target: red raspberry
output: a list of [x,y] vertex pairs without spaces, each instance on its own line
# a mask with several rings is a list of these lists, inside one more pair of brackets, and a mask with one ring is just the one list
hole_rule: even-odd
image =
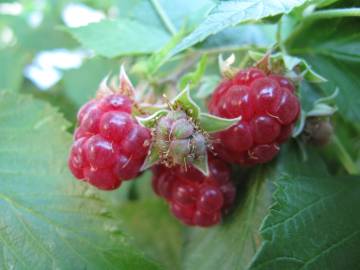
[[239,72],[230,80],[225,80],[217,87],[212,96],[208,106],[210,112],[218,116],[228,118],[243,117],[238,123],[230,128],[215,135],[214,146],[219,155],[228,162],[246,165],[256,164],[268,162],[275,157],[279,150],[279,145],[288,139],[291,135],[294,124],[298,118],[300,113],[300,104],[298,99],[295,94],[295,89],[293,83],[285,77],[273,74],[267,75],[259,69],[255,68],[250,68]]
[[109,190],[118,188],[123,180],[129,180],[137,176],[147,154],[151,136],[149,130],[139,125],[130,114],[132,102],[126,96],[119,94],[113,94],[103,98],[91,100],[80,109],[77,116],[79,126],[76,130],[74,136],[75,141],[72,146],[68,163],[71,171],[76,178],[84,180],[100,189]]
[[156,165],[153,169],[153,176],[152,183],[154,191],[161,197],[165,198],[170,205],[172,213],[185,224],[192,226],[208,227],[219,223],[221,219],[221,214],[227,211],[234,203],[236,191],[234,184],[230,180],[230,168],[225,162],[212,156],[208,159],[209,163],[210,175],[207,177],[193,167],[187,168],[187,170],[183,167],[179,166],[168,168],[163,165]]

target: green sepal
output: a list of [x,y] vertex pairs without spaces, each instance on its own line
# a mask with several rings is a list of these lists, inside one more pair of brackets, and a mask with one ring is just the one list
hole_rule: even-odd
[[199,117],[199,122],[200,128],[209,133],[212,133],[228,129],[229,128],[240,121],[242,118],[241,116],[236,118],[231,119],[223,118],[213,115],[206,113],[201,113]]
[[159,156],[158,151],[156,151],[153,146],[150,146],[149,152],[140,170],[141,171],[147,170],[149,168],[156,164],[159,160]]
[[197,119],[201,113],[201,109],[200,108],[191,97],[190,93],[190,89],[189,85],[187,85],[184,90],[175,97],[171,103],[175,106],[180,105],[183,110],[190,116],[195,119]]
[[160,110],[147,117],[136,117],[137,120],[141,125],[145,127],[150,128],[154,127],[158,119],[163,116],[167,114],[170,111],[163,109]]
[[121,92],[127,94],[128,96],[135,97],[135,88],[133,85],[126,72],[124,65],[121,65],[120,69],[119,78],[118,77],[119,82],[119,86],[118,86]]
[[306,113],[306,117],[321,117],[330,116],[336,112],[338,108],[330,106],[324,103],[317,103],[312,110]]
[[[283,65],[288,72],[292,72],[296,70],[296,73],[300,73],[301,76],[306,80],[313,83],[320,83],[328,81],[323,77],[314,71],[308,63],[303,59],[285,54],[281,52],[269,55],[270,65],[272,66],[279,63]],[[267,53],[253,51],[249,51],[249,56],[255,61],[259,61],[263,59],[266,54]]]
[[157,112],[162,110],[166,110],[168,107],[167,105],[163,104],[154,104],[144,103],[140,103],[139,107],[140,107],[142,114],[153,114]]
[[306,112],[303,110],[301,110],[300,118],[297,122],[295,127],[292,133],[292,137],[294,138],[300,135],[303,130],[305,126],[306,120]]
[[209,176],[209,171],[208,160],[207,153],[205,153],[202,157],[197,159],[192,162],[192,165],[206,176]]
[[338,94],[340,89],[336,88],[334,92],[334,93],[329,96],[320,98],[315,101],[311,110],[310,111],[306,111],[302,110],[301,112],[301,116],[294,129],[292,136],[294,138],[300,135],[302,132],[305,126],[306,122],[306,118],[311,117],[329,117],[333,115],[337,110],[337,108],[333,106],[331,106],[325,103],[333,101]]

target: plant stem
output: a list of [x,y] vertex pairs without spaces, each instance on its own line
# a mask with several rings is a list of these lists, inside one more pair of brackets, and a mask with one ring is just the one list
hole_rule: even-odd
[[336,149],[336,151],[339,156],[339,158],[341,162],[345,168],[348,173],[352,175],[356,175],[360,174],[360,170],[352,159],[351,157],[344,147],[341,142],[336,135],[333,135],[332,141]]
[[196,49],[197,54],[198,53],[205,54],[203,53],[210,54],[217,54],[225,52],[244,51],[246,51],[254,49],[261,49],[265,51],[266,49],[267,48],[253,46],[251,45],[245,45],[243,46],[226,46],[222,47],[206,48]]
[[311,20],[324,19],[328,19],[342,17],[356,17],[360,16],[360,8],[345,8],[343,9],[335,9],[323,10],[315,12],[305,17],[305,20]]
[[150,0],[154,8],[158,14],[161,20],[165,27],[171,35],[175,35],[177,31],[176,28],[164,10],[158,0]]

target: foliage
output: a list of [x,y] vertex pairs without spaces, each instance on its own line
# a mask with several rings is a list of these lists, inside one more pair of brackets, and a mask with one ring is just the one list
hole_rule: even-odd
[[[61,14],[70,1],[44,1],[42,6],[35,1],[16,1],[23,8],[19,15],[0,14],[0,192],[0,269],[259,269],[355,269],[359,268],[360,224],[360,153],[360,7],[357,1],[325,0],[239,0],[221,1],[209,0],[193,1],[139,0],[133,1],[97,0],[75,1],[102,11],[106,18],[77,28],[68,27]],[[270,51],[277,52],[288,65],[298,64],[311,75],[327,79],[322,83],[299,81],[299,92],[304,112],[311,111],[317,99],[340,92],[327,103],[338,109],[332,120],[335,130],[331,143],[322,149],[303,144],[298,138],[289,142],[276,160],[265,166],[235,170],[234,179],[237,183],[239,196],[236,206],[220,226],[209,229],[189,229],[177,223],[163,203],[149,192],[151,174],[147,174],[113,192],[99,192],[74,179],[67,170],[66,161],[77,109],[93,96],[104,76],[118,73],[120,63],[126,66],[138,93],[158,104],[163,93],[172,101],[176,96],[198,116],[200,124],[210,133],[229,124],[203,112],[208,97],[220,81],[218,55],[234,53],[236,60],[233,66],[242,67],[254,64],[252,57],[257,53],[265,54]],[[69,68],[55,67],[60,76],[59,82],[47,89],[40,89],[26,72],[39,53],[62,48],[83,53],[83,64]],[[28,22],[37,14],[43,14],[39,26]],[[0,13],[4,3],[14,5],[13,1],[0,1]],[[179,95],[186,86],[188,90]]]

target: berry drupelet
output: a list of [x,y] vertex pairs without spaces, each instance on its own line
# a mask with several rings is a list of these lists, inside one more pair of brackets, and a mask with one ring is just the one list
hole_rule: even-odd
[[236,189],[234,185],[230,180],[230,169],[225,162],[212,156],[209,156],[209,176],[205,176],[199,171],[193,167],[186,168],[178,166],[172,168],[168,168],[163,165],[156,165],[153,169],[153,176],[152,183],[155,193],[167,201],[174,216],[187,225],[193,226],[208,227],[218,224],[221,220],[222,215],[233,205],[235,199]]
[[257,68],[250,68],[239,72],[231,79],[227,79],[221,82],[214,92],[208,105],[209,111],[213,114],[222,117],[229,118],[242,117],[240,121],[229,129],[215,134],[214,139],[214,146],[215,150],[222,158],[231,163],[237,163],[243,165],[250,165],[264,163],[269,161],[275,157],[279,150],[279,145],[288,139],[291,135],[294,125],[298,118],[300,113],[300,104],[295,92],[295,88],[292,82],[288,78],[278,75],[273,74],[267,75],[261,70]]
[[137,121],[131,116],[132,106],[132,102],[127,96],[120,94],[111,94],[90,101],[83,106],[79,111],[77,116],[78,126],[74,135],[74,142],[72,146],[68,162],[70,170],[76,178],[83,180],[100,189],[107,190],[112,190],[118,188],[123,180],[129,180],[137,176],[147,154],[151,137],[149,130],[139,125]]

